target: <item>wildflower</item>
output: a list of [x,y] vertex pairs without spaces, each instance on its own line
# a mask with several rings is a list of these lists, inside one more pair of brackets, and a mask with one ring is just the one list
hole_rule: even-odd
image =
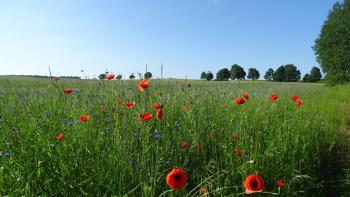
[[197,151],[199,152],[203,152],[203,146],[201,145],[197,145],[196,148]]
[[175,126],[178,127],[180,126],[180,122],[179,121],[175,121]]
[[151,120],[153,118],[153,114],[149,113],[145,113],[140,115],[140,120],[144,122],[147,121]]
[[189,106],[187,105],[186,106],[185,104],[184,109],[186,112],[189,108]]
[[148,80],[144,79],[146,80],[142,80],[138,83],[138,87],[141,92],[142,92],[149,87],[149,83]]
[[110,129],[111,128],[108,127],[104,128],[104,130],[105,134],[109,134],[110,130]]
[[161,136],[160,132],[156,131],[155,134],[155,139],[158,140],[162,137]]
[[163,116],[163,110],[161,109],[159,109],[156,114],[156,117],[160,120],[162,120]]
[[243,104],[243,103],[246,101],[242,98],[239,97],[235,99],[235,103],[239,105]]
[[193,103],[193,101],[191,100],[189,100],[189,105],[192,105]]
[[105,78],[109,80],[110,80],[114,79],[115,75],[116,74],[111,73],[106,75],[105,74]]
[[167,165],[169,165],[171,163],[170,159],[168,159],[163,162]]
[[76,96],[77,96],[78,92],[78,90],[74,89],[73,88],[71,95]]
[[114,120],[111,118],[107,118],[104,120],[108,123],[110,123]]
[[1,122],[4,118],[4,116],[2,115],[0,115],[0,120]]
[[152,106],[153,109],[158,110],[162,108],[162,106],[161,105],[157,103],[153,103]]
[[211,137],[215,137],[216,133],[214,131],[210,131],[209,133],[208,131],[208,136]]
[[9,157],[13,154],[12,153],[8,151],[4,151],[2,155],[5,157]]
[[242,151],[243,150],[237,149],[233,151],[234,154],[238,156],[242,156]]
[[244,181],[243,185],[245,189],[245,193],[248,194],[256,193],[258,192],[262,192],[265,188],[263,179],[259,176],[255,174],[250,174],[252,175],[247,176],[245,181]]
[[278,98],[279,97],[275,94],[273,94],[270,96],[270,100],[273,101],[277,100]]
[[186,172],[184,170],[180,169],[174,169],[167,175],[166,180],[166,182],[169,187],[176,190],[176,189],[180,189],[184,187],[187,182],[188,178],[188,176]]
[[284,188],[285,186],[285,184],[281,181],[283,180],[278,180],[277,182],[277,186],[280,188]]
[[203,187],[199,190],[200,196],[208,196],[209,195],[209,191],[207,186]]
[[56,148],[56,144],[50,144],[50,146],[49,144],[50,148],[55,149]]
[[4,128],[3,127],[3,125],[0,125],[0,129]]
[[60,78],[57,76],[55,76],[51,78],[55,81],[58,81]]
[[138,131],[134,131],[133,135],[137,137],[141,136],[140,135],[140,132]]
[[109,107],[105,106],[100,106],[101,111],[105,111],[103,112],[107,111],[107,108]]
[[247,94],[246,91],[243,95],[243,98],[246,100],[250,99],[249,98],[248,92]]
[[291,98],[293,101],[297,101],[299,98],[299,96],[295,95],[296,96],[291,96]]
[[62,140],[64,138],[64,134],[62,133],[58,133],[56,136],[57,140]]
[[82,115],[79,120],[81,121],[79,122],[85,122],[89,120],[89,116],[87,115]]
[[238,141],[240,138],[239,134],[233,134],[232,137],[233,142],[234,141]]
[[130,101],[126,103],[126,106],[127,108],[131,108],[135,107],[136,103],[131,101]]
[[303,101],[301,100],[299,101],[297,101],[296,106],[296,107],[300,107],[303,103]]
[[71,89],[64,89],[64,93],[67,94],[72,94],[73,90]]
[[180,144],[181,147],[185,149],[188,149],[189,147],[189,143],[185,141],[182,141]]
[[122,100],[118,100],[116,101],[117,105],[121,105],[122,104]]

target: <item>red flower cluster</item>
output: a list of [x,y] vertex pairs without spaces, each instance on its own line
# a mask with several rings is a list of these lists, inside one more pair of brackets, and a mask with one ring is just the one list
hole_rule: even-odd
[[64,134],[62,133],[58,133],[56,136],[57,140],[62,140],[64,138]]
[[243,97],[239,97],[235,99],[235,103],[238,105],[240,105],[244,103],[245,103],[245,101],[249,99],[249,96],[247,92],[246,91],[243,95]]
[[120,100],[120,99],[116,101],[117,105],[121,105],[123,103],[122,100]]
[[131,101],[130,101],[126,103],[126,108],[131,108],[135,107],[136,103]]
[[275,94],[273,94],[270,96],[270,100],[273,101],[277,100],[278,98],[279,97]]
[[144,122],[151,120],[153,118],[153,114],[149,113],[145,113],[140,115],[140,119],[143,123]]
[[238,156],[242,156],[242,151],[243,150],[237,149],[233,151],[234,154]]

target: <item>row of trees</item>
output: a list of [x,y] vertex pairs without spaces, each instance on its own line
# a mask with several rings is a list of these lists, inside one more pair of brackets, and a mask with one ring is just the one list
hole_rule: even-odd
[[[150,72],[146,72],[143,77],[146,79],[151,79],[152,77],[152,73]],[[102,80],[106,79],[106,75],[110,73],[109,72],[105,72],[105,74],[101,74],[97,77],[101,80]],[[130,78],[131,80],[137,77],[133,74],[135,73],[131,73],[129,76],[129,80]],[[115,78],[115,79],[120,80],[122,79],[122,75],[120,74],[118,74]],[[137,73],[140,75],[140,79],[142,75],[141,73]]]
[[[295,65],[291,64],[282,65],[275,71],[271,68],[268,69],[264,76],[265,80],[281,82],[293,82],[297,81],[301,79],[301,74]],[[246,73],[243,68],[237,64],[233,64],[230,70],[226,68],[224,68],[218,71],[216,75],[216,81],[226,81],[230,79],[235,80],[244,80],[247,75],[247,78],[247,79],[256,80],[260,78],[260,72],[255,68],[249,68],[248,75]],[[313,67],[310,73],[304,76],[303,80],[307,82],[314,82],[319,81],[322,77],[322,75],[319,68]],[[209,71],[207,72],[202,72],[200,79],[211,80],[214,78],[213,73]]]

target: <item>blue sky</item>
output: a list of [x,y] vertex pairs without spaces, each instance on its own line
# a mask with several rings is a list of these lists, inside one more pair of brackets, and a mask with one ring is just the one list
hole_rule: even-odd
[[27,1],[7,0],[0,0],[0,74],[31,74],[48,75],[48,68],[49,64],[54,75],[81,75],[80,70],[85,69],[85,75],[92,77],[102,73],[107,69],[116,73],[121,73],[126,76],[132,72],[144,72],[146,63],[154,76],[160,76],[160,65],[164,63],[164,77],[199,78],[201,72],[211,70],[214,74],[220,69],[225,67],[230,68],[232,64],[237,63],[245,68],[256,67],[262,76],[269,67],[276,69],[279,65],[293,63],[301,70],[302,74],[309,72],[312,66],[318,66],[311,48],[329,11],[337,0],[173,0],[115,0],[111,1],[69,0],[44,1],[38,0]]

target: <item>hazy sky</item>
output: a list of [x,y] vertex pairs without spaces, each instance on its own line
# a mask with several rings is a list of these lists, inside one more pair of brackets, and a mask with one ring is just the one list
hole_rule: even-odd
[[164,76],[183,78],[187,76],[191,78],[199,78],[201,72],[211,70],[214,74],[220,69],[224,67],[230,68],[232,64],[237,63],[245,68],[256,67],[262,76],[269,67],[275,68],[283,64],[293,63],[301,70],[302,74],[309,71],[312,66],[317,66],[312,46],[329,11],[337,0],[115,0],[111,1],[69,0],[44,1],[40,0],[23,1],[15,0],[0,0],[0,74],[31,74],[48,75],[49,65],[54,75],[81,75],[80,70],[84,68],[86,76],[94,76],[107,70],[127,76],[131,72],[144,72],[146,63],[154,76],[160,76],[160,65],[164,63]]

